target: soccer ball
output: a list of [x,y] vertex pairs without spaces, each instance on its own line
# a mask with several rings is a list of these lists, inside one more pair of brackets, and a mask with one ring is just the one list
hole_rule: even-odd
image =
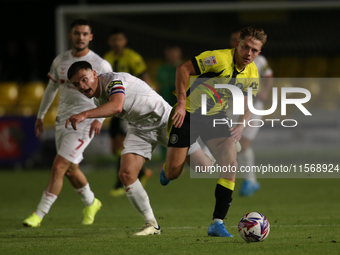
[[256,212],[250,212],[243,216],[240,221],[238,225],[238,230],[240,235],[245,241],[250,242],[258,242],[262,241],[267,238],[268,235],[270,231],[270,226],[269,222],[265,216],[260,213]]

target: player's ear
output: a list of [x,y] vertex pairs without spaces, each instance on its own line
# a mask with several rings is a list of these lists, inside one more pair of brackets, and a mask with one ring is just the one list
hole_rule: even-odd
[[71,39],[71,33],[68,33],[68,39]]
[[94,78],[95,77],[97,77],[98,76],[96,71],[94,70],[92,70]]
[[89,41],[92,41],[93,39],[93,32],[92,34],[91,32]]

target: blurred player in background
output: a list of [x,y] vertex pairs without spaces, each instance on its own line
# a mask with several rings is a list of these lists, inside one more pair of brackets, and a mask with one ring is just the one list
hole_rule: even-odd
[[[273,72],[264,56],[260,54],[254,61],[255,64],[258,70],[259,76],[261,78],[261,85],[253,104],[255,109],[260,110],[264,110],[264,104],[267,99],[273,83]],[[240,140],[240,143],[242,148],[241,152],[237,155],[237,159],[240,166],[255,166],[255,159],[254,152],[251,146],[252,141],[254,140],[260,128],[259,126],[253,127],[248,126],[244,131]],[[240,191],[240,196],[250,196],[260,188],[260,184],[258,183],[256,178],[256,174],[252,172],[244,172],[243,175],[245,179],[242,184]],[[236,31],[231,34],[230,43],[231,48],[235,48],[240,36],[240,31]],[[262,116],[257,115],[253,114],[251,119],[262,119]]]
[[[164,51],[165,62],[159,68],[157,74],[158,93],[173,107],[177,101],[176,96],[172,93],[175,89],[176,70],[177,66],[183,63],[182,56],[182,49],[178,46],[167,46]],[[165,161],[166,157],[166,148],[161,146],[162,156],[162,160]]]
[[176,96],[172,93],[175,89],[176,70],[177,66],[183,63],[182,56],[182,49],[178,46],[169,46],[164,49],[165,62],[160,66],[158,70],[157,75],[158,90],[160,95],[173,107],[177,101]]
[[[258,71],[253,61],[259,55],[267,37],[263,30],[247,27],[241,31],[240,39],[236,44],[236,48],[223,50],[207,51],[184,63],[177,68],[176,79],[176,89],[177,103],[171,113],[169,120],[170,131],[166,163],[160,177],[161,184],[166,185],[172,180],[178,178],[182,171],[188,148],[200,136],[216,160],[218,165],[236,169],[238,165],[236,159],[237,155],[236,144],[240,139],[244,128],[243,124],[238,124],[235,128],[228,125],[217,125],[214,129],[212,124],[215,118],[220,119],[226,118],[226,111],[228,107],[228,102],[232,95],[228,89],[214,89],[215,79],[219,78],[224,79],[226,84],[239,85],[244,95],[244,115],[239,116],[238,123],[247,123],[251,118],[251,114],[247,104],[247,96],[256,96],[258,85]],[[208,236],[232,237],[225,227],[223,221],[227,214],[232,200],[232,195],[235,185],[236,171],[222,172],[215,187],[215,195],[216,199],[212,222],[208,229]],[[221,102],[214,104],[212,97],[207,104],[206,115],[201,115],[201,97],[209,89],[211,94],[219,95],[215,99]],[[248,87],[252,87],[252,94],[248,95]]]
[[49,211],[51,207],[57,198],[62,188],[64,175],[66,175],[72,185],[80,196],[85,205],[84,214],[84,218],[82,224],[89,225],[93,223],[96,213],[101,207],[101,203],[94,195],[84,174],[79,168],[79,164],[83,158],[83,152],[94,136],[99,135],[104,119],[86,120],[78,126],[78,131],[74,131],[72,127],[65,129],[64,124],[67,118],[71,115],[76,114],[85,109],[91,109],[95,106],[94,101],[79,93],[67,79],[67,70],[75,61],[84,60],[91,62],[95,70],[101,73],[112,71],[111,65],[89,49],[89,44],[93,37],[90,24],[87,20],[81,19],[76,19],[71,25],[69,35],[72,45],[72,49],[61,54],[56,57],[53,62],[48,77],[50,79],[42,100],[35,125],[35,131],[37,136],[43,132],[43,120],[59,89],[60,95],[58,114],[56,121],[56,140],[57,154],[53,163],[50,180],[44,192],[36,210],[31,216],[24,220],[23,225],[30,227],[36,227],[40,226],[42,220]]
[[[148,74],[146,65],[142,57],[135,51],[127,47],[128,40],[124,31],[118,28],[113,28],[108,39],[108,45],[112,49],[103,56],[112,66],[113,72],[126,72],[143,80],[148,84],[152,84]],[[122,183],[118,177],[118,170],[120,169],[121,153],[123,147],[123,143],[126,136],[127,128],[127,121],[120,118],[112,117],[110,124],[111,149],[114,155],[118,156],[117,175],[117,179],[110,193],[113,196],[120,196],[125,194]],[[139,178],[143,185],[144,186],[152,174],[151,169],[143,168],[140,172]]]

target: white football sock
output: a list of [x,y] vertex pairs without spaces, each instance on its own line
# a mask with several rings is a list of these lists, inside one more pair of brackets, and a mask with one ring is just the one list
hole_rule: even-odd
[[[254,152],[252,148],[250,146],[249,148],[239,153],[238,152],[237,159],[239,166],[247,166],[251,167],[254,166],[255,162]],[[243,172],[243,177],[248,180],[252,181],[254,184],[256,181],[256,177],[255,172],[250,171],[248,172]]]
[[213,224],[218,221],[219,222],[223,223],[223,220],[222,219],[214,218],[212,222],[212,224]]
[[40,202],[35,213],[36,213],[37,217],[38,216],[42,219],[49,211],[51,207],[57,198],[58,196],[55,195],[46,191],[44,191]]
[[134,183],[128,186],[124,186],[124,188],[126,192],[127,197],[136,210],[138,211],[143,218],[145,222],[145,223],[149,223],[157,228],[158,228],[158,224],[153,213],[153,211],[150,204],[149,198],[139,179],[137,179]]
[[94,194],[91,190],[88,182],[85,186],[79,189],[75,189],[75,190],[81,197],[81,198],[85,205],[87,207],[93,204],[95,198]]

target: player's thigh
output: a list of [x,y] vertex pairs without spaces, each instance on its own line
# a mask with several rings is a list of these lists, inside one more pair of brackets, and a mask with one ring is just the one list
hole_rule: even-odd
[[125,139],[123,145],[124,149],[122,151],[122,155],[128,154],[129,153],[138,155],[148,160],[150,160],[152,156],[153,144],[152,145],[153,139],[150,139],[151,135],[149,131],[142,132],[144,131],[137,128],[130,125]]
[[89,126],[85,125],[79,125],[76,131],[71,128],[66,129],[63,125],[56,127],[56,138],[57,154],[75,164],[79,164],[83,158],[83,153],[85,149],[91,141],[93,137],[91,139],[89,136]]

